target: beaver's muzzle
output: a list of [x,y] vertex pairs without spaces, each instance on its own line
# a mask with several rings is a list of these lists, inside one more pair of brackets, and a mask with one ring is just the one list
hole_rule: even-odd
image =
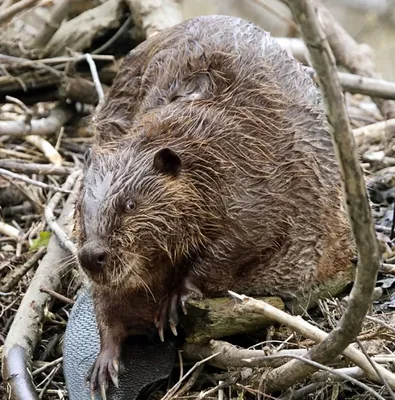
[[102,273],[107,261],[107,253],[104,247],[100,242],[96,241],[90,241],[83,246],[78,253],[78,259],[82,268],[91,274],[95,274]]

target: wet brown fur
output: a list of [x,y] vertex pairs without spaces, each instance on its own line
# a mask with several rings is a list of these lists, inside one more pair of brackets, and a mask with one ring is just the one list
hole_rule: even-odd
[[[241,293],[279,295],[286,298],[306,294],[313,285],[349,267],[354,251],[348,222],[342,204],[341,182],[320,98],[310,79],[294,61],[265,33],[251,24],[233,17],[211,16],[196,18],[158,34],[129,53],[121,67],[104,105],[95,118],[96,140],[91,165],[87,168],[77,214],[80,246],[88,240],[99,240],[108,252],[109,263],[99,275],[92,277],[97,316],[102,333],[122,337],[129,333],[154,330],[153,315],[160,302],[181,278],[191,276],[205,295],[216,295],[231,289]],[[163,147],[171,147],[182,159],[182,171],[176,178],[153,170],[153,155]],[[136,201],[136,210],[125,212],[125,201],[130,198]]]

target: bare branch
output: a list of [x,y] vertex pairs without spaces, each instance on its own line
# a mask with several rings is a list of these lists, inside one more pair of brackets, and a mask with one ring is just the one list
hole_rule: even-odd
[[29,45],[34,49],[43,49],[58,29],[63,21],[67,15],[70,7],[70,0],[60,0],[55,3],[52,10],[48,20],[46,20],[44,25]]
[[[370,78],[359,75],[341,72],[338,72],[338,76],[342,87],[344,91],[354,94],[362,94],[383,99],[390,99],[395,100],[395,83],[381,79]],[[306,70],[311,76],[315,76],[315,70],[307,66]]]
[[61,166],[63,161],[62,157],[58,151],[52,146],[52,144],[42,137],[35,135],[26,135],[25,140],[40,150],[48,160],[56,166]]
[[176,1],[172,0],[126,0],[134,20],[135,24],[141,28],[146,38],[148,38],[154,35],[158,32],[162,30],[182,22],[182,13]]
[[381,141],[387,137],[389,138],[395,136],[395,118],[389,120],[383,121],[373,124],[354,129],[353,132],[356,143],[359,147],[363,144],[369,144],[375,142]]
[[42,136],[52,134],[55,132],[68,121],[70,120],[73,115],[72,111],[66,108],[60,106],[53,109],[47,118],[36,119],[32,119],[28,125],[25,121],[0,121],[0,136],[3,135],[18,137],[30,135],[38,135]]
[[[75,244],[71,241],[68,234],[61,227],[58,223],[53,213],[54,208],[56,207],[62,197],[62,193],[56,193],[50,200],[45,208],[44,213],[45,218],[48,224],[51,229],[59,239],[63,247],[68,249],[72,255],[76,255],[77,251]],[[68,177],[63,187],[66,190],[71,188],[74,186],[80,175],[80,171],[75,171]]]
[[46,164],[28,163],[12,160],[4,159],[0,159],[0,167],[3,168],[26,174],[54,175],[66,176],[70,174],[75,171],[75,168],[71,168],[62,166],[56,166],[52,164]]
[[55,191],[65,193],[70,193],[70,190],[67,190],[61,187],[59,187],[29,178],[25,176],[17,174],[7,170],[0,168],[0,175],[9,177],[15,179],[46,189],[54,190]]
[[1,11],[0,16],[0,23],[2,23],[7,20],[9,19],[16,14],[26,8],[28,8],[34,5],[38,0],[22,0]]
[[10,238],[18,239],[20,234],[19,230],[16,228],[12,226],[1,221],[0,222],[0,233],[5,236],[12,237]]
[[103,88],[100,81],[95,62],[92,58],[91,54],[87,53],[85,55],[87,62],[88,62],[92,77],[97,93],[99,101],[98,109],[103,104],[104,98],[104,93]]
[[[315,361],[302,357],[295,355],[289,355],[285,357],[293,358],[301,363],[307,364],[310,368],[314,366],[314,369],[321,369],[332,374],[336,375],[345,380],[347,380],[362,388],[369,393],[379,400],[385,400],[384,398],[371,388],[365,384],[356,379],[349,375],[344,374],[339,370],[335,370]],[[278,355],[274,355],[270,356],[263,357],[267,360],[270,360],[283,357],[284,356]]]
[[0,288],[0,292],[8,292],[12,290],[26,273],[37,264],[40,259],[44,256],[47,250],[46,247],[41,247],[28,261],[18,268],[13,270],[0,281],[4,284]]
[[[248,296],[240,295],[230,291],[229,293],[234,297],[241,300],[241,304],[237,306],[240,312],[247,315],[257,313],[264,315],[265,317],[276,321],[289,327],[305,337],[315,341],[325,343],[333,333],[328,334],[317,327],[312,325],[298,316],[292,316],[268,304],[263,301],[254,299]],[[371,379],[381,383],[381,379],[363,354],[353,346],[348,346],[341,353],[366,372]],[[374,364],[388,381],[391,387],[395,387],[395,375],[381,366]],[[269,373],[267,379],[271,379],[271,374],[278,376],[276,371],[280,370],[281,367]],[[291,363],[284,365],[284,368],[290,368]],[[252,356],[251,366],[256,366]],[[311,350],[304,357],[309,358]],[[292,384],[287,382],[289,388]],[[278,382],[279,385],[283,382]]]
[[[317,5],[318,13],[327,38],[334,55],[337,61],[351,72],[356,74],[372,78],[380,78],[380,75],[376,72],[371,51],[368,46],[358,44],[347,32],[343,27],[339,25],[335,19],[327,9],[321,4]],[[389,118],[395,118],[395,102],[381,99],[373,98],[384,117]],[[290,2],[292,8],[293,1]]]

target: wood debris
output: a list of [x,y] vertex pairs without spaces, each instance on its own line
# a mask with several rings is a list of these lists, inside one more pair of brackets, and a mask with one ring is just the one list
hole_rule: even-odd
[[[68,397],[61,369],[63,336],[69,313],[81,282],[74,256],[76,251],[72,236],[73,222],[71,216],[86,151],[93,140],[89,120],[107,92],[125,55],[147,37],[182,21],[181,1],[171,0],[69,0],[1,0],[0,5],[0,281],[0,352],[2,356],[3,380],[0,395],[12,392],[15,399],[38,398],[53,400]],[[189,339],[184,344],[182,357],[169,387],[164,384],[158,388],[157,398],[169,399],[196,398],[260,399],[267,395],[280,399],[296,399],[363,398],[394,399],[395,327],[394,311],[395,283],[394,203],[395,193],[395,83],[384,80],[377,72],[373,53],[366,45],[357,43],[322,5],[317,5],[318,17],[336,62],[343,69],[336,73],[345,96],[346,109],[362,166],[383,262],[375,286],[373,280],[362,287],[376,290],[369,317],[361,318],[357,337],[327,358],[310,349],[329,337],[341,340],[333,331],[353,304],[348,295],[352,276],[342,276],[339,282],[328,283],[326,289],[335,294],[347,287],[339,296],[320,300],[317,292],[315,307],[297,317],[283,311],[284,303],[278,298],[254,299],[233,293],[227,298],[189,302]],[[299,37],[282,37],[277,41],[292,55],[303,63],[314,81],[318,81],[323,73],[312,68],[316,63],[309,53],[309,45]],[[315,0],[288,1],[293,8],[304,5],[314,6]],[[297,378],[289,374],[295,364],[304,368]],[[298,30],[295,21],[291,21],[290,33]],[[269,13],[271,8],[266,4],[262,9]],[[237,322],[225,325],[224,320]]]

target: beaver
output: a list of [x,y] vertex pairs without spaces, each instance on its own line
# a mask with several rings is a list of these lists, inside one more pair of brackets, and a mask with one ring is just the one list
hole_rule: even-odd
[[92,392],[100,389],[103,398],[110,381],[118,385],[120,345],[128,335],[149,335],[158,330],[162,339],[164,330],[177,334],[179,315],[189,296],[220,296],[231,290],[252,295],[278,295],[284,298],[298,298],[307,294],[312,286],[349,267],[354,254],[354,245],[345,209],[341,180],[319,92],[301,66],[283,51],[270,35],[252,24],[238,18],[225,16],[206,16],[192,19],[166,30],[143,42],[126,56],[102,107],[94,117],[95,143],[87,154],[82,188],[77,206],[78,254],[79,263],[92,282],[95,311],[100,333],[101,351],[92,368],[90,379]]

